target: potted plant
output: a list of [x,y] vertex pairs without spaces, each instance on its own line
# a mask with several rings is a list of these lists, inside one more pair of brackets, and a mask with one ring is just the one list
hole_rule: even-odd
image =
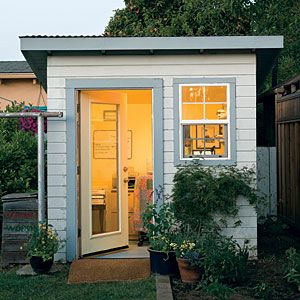
[[200,268],[201,256],[200,237],[197,237],[197,234],[185,229],[181,229],[177,234],[175,242],[171,244],[172,247],[175,251],[176,256],[178,264],[180,275],[183,282],[191,283],[199,281],[201,277],[201,272]]
[[55,230],[51,226],[46,223],[41,223],[35,228],[29,241],[28,246],[28,252],[27,256],[29,257],[31,266],[34,271],[38,274],[44,274],[50,271],[51,267],[52,267],[54,258],[54,254],[58,251],[60,243],[61,243]]
[[178,268],[175,253],[173,248],[172,250],[172,242],[174,234],[175,228],[176,230],[174,216],[171,204],[169,203],[164,203],[159,207],[155,204],[148,204],[146,210],[142,215],[143,225],[146,231],[147,236],[149,239],[150,246],[148,250],[150,254],[150,258],[151,272],[156,273],[162,275],[174,275],[178,274]]

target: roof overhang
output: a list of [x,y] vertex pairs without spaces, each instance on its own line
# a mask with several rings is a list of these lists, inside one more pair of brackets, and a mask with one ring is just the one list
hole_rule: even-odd
[[0,79],[35,79],[36,77],[34,73],[0,73]]
[[100,37],[96,36],[90,37],[84,37],[80,36],[74,37],[47,37],[42,36],[30,37],[26,36],[21,38],[21,50],[28,63],[45,89],[47,88],[47,56],[71,56],[77,55],[81,56],[94,55],[155,55],[174,54],[178,55],[185,54],[197,54],[202,55],[207,53],[211,54],[224,53],[256,53],[257,57],[257,87],[259,88],[272,67],[274,61],[283,47],[283,36],[232,36],[210,37]]

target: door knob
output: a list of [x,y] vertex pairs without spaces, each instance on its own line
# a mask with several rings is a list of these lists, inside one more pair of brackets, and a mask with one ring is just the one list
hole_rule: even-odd
[[123,182],[124,180],[124,183],[128,183],[129,182],[128,178],[124,178]]
[[128,168],[127,167],[123,167],[123,171],[126,172],[128,171]]

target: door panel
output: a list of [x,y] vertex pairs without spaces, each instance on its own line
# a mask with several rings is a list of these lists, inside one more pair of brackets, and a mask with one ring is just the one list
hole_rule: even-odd
[[126,94],[112,93],[110,99],[101,100],[94,100],[83,90],[81,98],[81,212],[82,234],[82,255],[95,252],[103,251],[128,245],[128,213],[127,174],[126,170],[127,162],[127,101]]

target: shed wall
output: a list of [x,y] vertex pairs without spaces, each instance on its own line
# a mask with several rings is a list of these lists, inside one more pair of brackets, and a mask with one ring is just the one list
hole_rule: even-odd
[[[64,111],[64,118],[60,120],[48,120],[48,212],[49,222],[54,225],[61,237],[66,239],[66,116],[66,79],[93,78],[162,78],[163,82],[164,109],[163,113],[164,121],[164,186],[167,193],[171,192],[173,176],[176,170],[174,163],[173,95],[173,78],[236,77],[236,125],[237,163],[239,167],[247,166],[256,168],[256,58],[254,54],[233,54],[219,55],[198,55],[130,56],[122,56],[74,57],[67,56],[63,57],[48,57],[48,111]],[[224,231],[242,243],[248,238],[251,246],[256,246],[257,231],[256,212],[244,199],[239,199],[240,209],[239,216],[242,222],[240,227],[234,229],[233,223]],[[66,249],[62,248],[56,258],[65,260]]]

